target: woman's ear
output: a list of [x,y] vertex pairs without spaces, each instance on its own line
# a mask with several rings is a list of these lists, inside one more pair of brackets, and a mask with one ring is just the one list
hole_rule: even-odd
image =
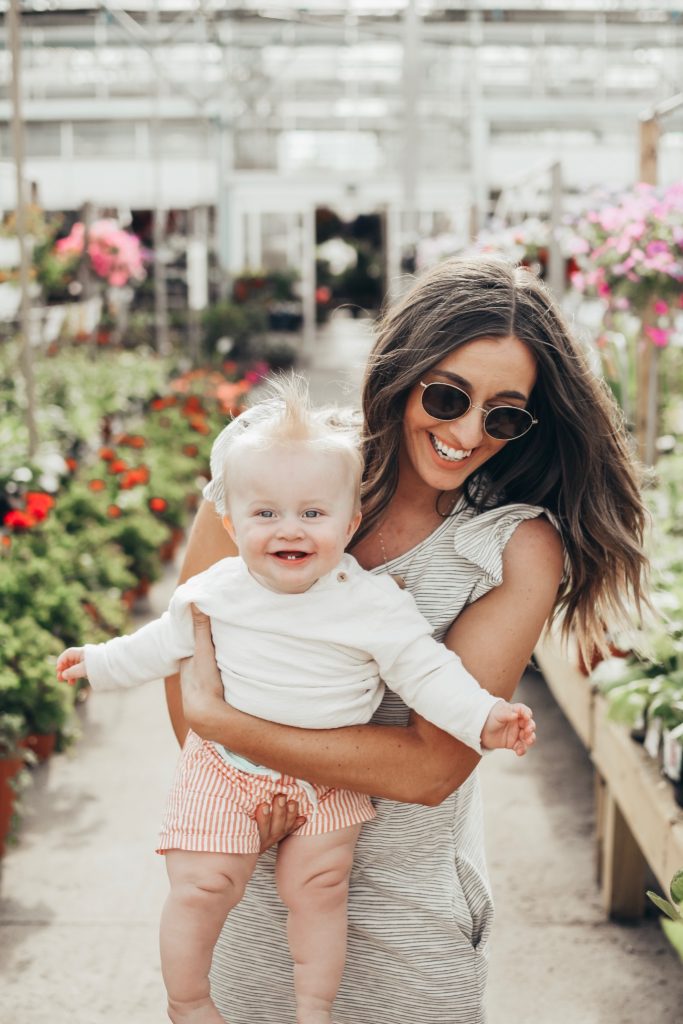
[[232,540],[236,543],[236,537],[234,527],[232,521],[229,516],[225,515],[222,518],[222,524],[224,528],[228,533]]

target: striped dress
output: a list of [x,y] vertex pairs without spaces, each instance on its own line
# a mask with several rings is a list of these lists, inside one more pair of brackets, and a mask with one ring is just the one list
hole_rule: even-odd
[[[350,886],[348,952],[343,982],[332,1012],[335,1024],[483,1024],[483,995],[487,974],[486,947],[494,913],[485,863],[478,775],[476,770],[461,788],[435,808],[376,799],[377,818],[364,825],[357,845]],[[274,877],[275,852],[270,850],[260,858],[243,900],[230,915],[215,950],[211,980],[213,998],[228,1024],[295,1024],[292,972],[286,938],[286,911],[276,895]],[[502,551],[519,522],[544,514],[541,508],[517,503],[477,513],[461,501],[452,515],[418,546],[374,571],[400,572],[440,641],[462,608],[502,582]],[[409,709],[388,690],[372,721],[385,724],[406,724]]]

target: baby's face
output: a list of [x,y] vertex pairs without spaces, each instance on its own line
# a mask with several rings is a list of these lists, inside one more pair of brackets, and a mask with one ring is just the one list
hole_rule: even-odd
[[261,584],[273,591],[292,594],[305,592],[320,578],[332,570],[342,557],[345,547],[359,524],[360,514],[355,512],[354,483],[348,461],[340,454],[313,451],[309,445],[292,443],[265,452],[246,447],[233,457],[227,490],[228,512],[224,524],[233,537],[250,572]]

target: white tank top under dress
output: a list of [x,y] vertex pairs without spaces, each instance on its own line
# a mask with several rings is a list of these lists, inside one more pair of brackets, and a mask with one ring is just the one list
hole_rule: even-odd
[[[474,772],[461,788],[435,808],[376,799],[377,818],[363,826],[356,850],[350,886],[348,951],[343,981],[333,1009],[334,1024],[484,1024],[483,994],[487,975],[486,946],[492,922],[493,906],[485,862],[478,771]],[[211,978],[212,996],[229,1024],[295,1024],[292,971],[286,937],[286,912],[276,893],[274,878],[275,851],[262,855],[243,899],[230,915],[215,950]],[[518,523],[545,513],[542,508],[520,503],[477,512],[461,501],[451,516],[417,547],[373,571],[400,573],[440,642],[462,608],[502,583],[502,552]],[[372,721],[404,726],[410,712],[396,695],[388,690]]]

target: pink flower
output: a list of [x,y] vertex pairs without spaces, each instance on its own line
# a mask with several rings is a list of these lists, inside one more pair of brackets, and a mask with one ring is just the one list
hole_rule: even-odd
[[[87,253],[95,273],[113,286],[123,286],[132,278],[141,280],[145,275],[141,246],[137,237],[121,229],[113,219],[101,219],[93,223],[89,228],[87,242]],[[85,225],[78,221],[72,228],[69,236],[58,241],[55,246],[55,252],[59,255],[71,256],[83,254],[85,242]]]
[[649,326],[645,326],[645,333],[655,346],[662,348],[667,346],[669,342],[671,331],[670,329],[666,329]]
[[665,316],[669,311],[669,307],[668,303],[662,300],[657,300],[654,304],[654,312],[659,316]]

